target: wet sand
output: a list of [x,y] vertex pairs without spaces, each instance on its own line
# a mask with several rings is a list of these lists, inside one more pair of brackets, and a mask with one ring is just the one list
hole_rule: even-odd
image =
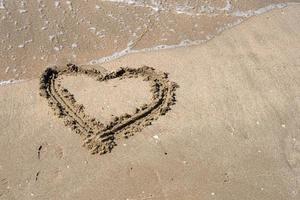
[[[62,119],[65,125],[70,127],[76,133],[84,137],[84,146],[88,148],[92,154],[104,154],[110,152],[116,144],[116,140],[122,138],[128,139],[128,137],[133,136],[136,132],[140,132],[145,127],[151,125],[153,120],[157,120],[159,116],[165,115],[176,102],[176,96],[175,91],[178,86],[177,84],[168,80],[168,74],[163,72],[156,72],[154,68],[143,66],[139,68],[120,68],[112,72],[104,73],[99,70],[81,67],[71,64],[67,64],[67,66],[47,68],[42,75],[40,79],[40,96],[44,97],[48,100],[48,104],[53,110],[55,115]],[[143,105],[136,107],[132,113],[125,112],[118,115],[115,113],[113,118],[106,123],[96,118],[96,116],[90,115],[86,112],[84,104],[78,102],[73,93],[68,90],[62,80],[71,76],[76,77],[75,82],[79,81],[84,83],[85,78],[93,78],[95,82],[106,83],[114,80],[118,80],[120,84],[122,79],[127,79],[131,80],[143,77],[142,81],[149,82],[151,97],[151,102],[144,102]],[[126,92],[123,90],[118,95]],[[80,89],[76,88],[75,93]],[[142,91],[147,93],[147,90]],[[94,93],[99,93],[99,90]],[[128,96],[132,93],[127,93]],[[88,101],[87,105],[91,104]]]
[[[127,139],[117,140],[117,146],[109,153],[102,155],[93,155],[82,146],[80,135],[76,135],[73,130],[65,126],[62,120],[55,116],[46,99],[39,95],[40,82],[39,78],[0,87],[0,199],[125,199],[204,199],[241,200],[260,199],[264,200],[283,199],[299,199],[300,163],[300,53],[300,6],[295,4],[250,19],[244,23],[229,30],[203,45],[144,53],[132,54],[95,68],[113,71],[121,67],[137,68],[146,65],[160,71],[170,73],[168,79],[177,83],[179,87],[176,91],[176,103],[171,110],[135,135]],[[77,79],[65,79],[64,83],[72,93],[79,103],[83,103],[87,110],[101,109],[105,116],[115,114],[109,106],[103,106],[106,98],[112,101],[116,110],[130,110],[130,106],[143,104],[144,102],[127,103],[128,108],[124,108],[124,102],[133,101],[134,95],[126,90],[117,94],[101,88],[101,83],[79,78],[80,83],[73,84]],[[151,94],[141,80],[141,85],[128,81],[125,86],[143,95],[141,100],[147,100]],[[101,90],[101,94],[94,94],[96,90]],[[120,83],[112,83],[118,88]],[[87,91],[83,89],[86,85]]]
[[0,9],[0,80],[21,79],[28,79],[37,78],[46,67],[56,64],[61,65],[71,62],[78,64],[99,64],[134,51],[139,51],[149,49],[158,49],[179,46],[185,46],[202,43],[214,37],[225,30],[251,17],[273,9],[285,7],[287,2],[299,2],[299,0],[243,0],[235,1],[229,0],[207,1],[176,1],[172,0],[134,1],[116,1],[112,0],[104,1],[89,0],[79,1],[47,1],[43,0],[31,1],[20,0],[16,1],[2,0],[3,5]]

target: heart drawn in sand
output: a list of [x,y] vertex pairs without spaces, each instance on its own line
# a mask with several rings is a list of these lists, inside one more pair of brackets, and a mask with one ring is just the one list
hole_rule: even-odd
[[[152,121],[157,119],[160,115],[164,115],[169,110],[171,105],[175,104],[175,91],[178,86],[177,84],[168,80],[168,75],[165,73],[157,72],[152,68],[145,66],[137,69],[131,68],[122,68],[110,73],[104,74],[95,69],[85,69],[69,63],[66,67],[57,68],[59,67],[48,68],[45,70],[40,79],[40,95],[47,98],[49,105],[58,117],[63,119],[65,125],[70,127],[77,133],[84,137],[84,141],[83,146],[87,147],[93,155],[94,154],[98,153],[103,154],[111,151],[116,144],[115,140],[122,138],[127,138],[142,130],[146,126],[151,125]],[[145,104],[141,107],[136,109],[135,113],[122,115],[105,124],[87,115],[84,111],[84,106],[77,103],[73,95],[57,81],[58,77],[66,75],[81,75],[79,74],[89,76],[100,82],[115,79],[133,78],[142,77],[144,81],[148,81],[151,87],[152,99],[151,103]]]

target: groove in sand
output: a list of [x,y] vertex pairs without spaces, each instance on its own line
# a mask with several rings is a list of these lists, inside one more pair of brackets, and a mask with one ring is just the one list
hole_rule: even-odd
[[[40,81],[40,95],[48,99],[49,106],[54,110],[56,115],[64,120],[65,125],[70,127],[77,133],[85,137],[83,146],[87,147],[93,154],[99,153],[103,154],[111,151],[114,146],[116,145],[115,140],[125,137],[126,138],[143,129],[143,127],[150,125],[153,120],[157,119],[160,115],[164,115],[170,108],[170,106],[175,104],[175,91],[178,85],[168,80],[168,75],[165,73],[157,72],[152,68],[145,66],[137,69],[127,68],[121,68],[116,71],[107,74],[103,74],[99,71],[94,69],[85,69],[69,63],[66,67],[58,68],[59,67],[47,68],[42,75]],[[145,104],[141,107],[136,109],[135,113],[131,114],[125,114],[115,118],[106,125],[87,115],[84,111],[84,106],[76,103],[73,95],[59,83],[58,78],[67,75],[81,75],[79,74],[92,77],[98,81],[108,81],[112,79],[134,78],[141,77],[150,83],[152,95],[152,102],[149,104]]]

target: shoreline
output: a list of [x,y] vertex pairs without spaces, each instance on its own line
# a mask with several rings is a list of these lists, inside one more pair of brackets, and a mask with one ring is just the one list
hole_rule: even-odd
[[[111,62],[120,58],[131,54],[142,53],[152,52],[156,51],[173,49],[180,48],[187,48],[191,47],[205,44],[215,38],[219,36],[225,32],[240,25],[245,22],[255,17],[271,12],[275,10],[279,10],[284,9],[290,6],[296,6],[300,5],[300,3],[296,2],[289,2],[285,3],[271,4],[265,7],[252,11],[251,10],[245,11],[240,16],[245,17],[239,19],[235,22],[226,24],[218,28],[216,35],[212,35],[208,34],[204,40],[193,40],[195,41],[188,40],[184,40],[177,44],[167,45],[160,45],[152,47],[145,48],[139,49],[134,49],[134,41],[130,41],[125,49],[115,52],[111,55],[93,59],[87,62],[79,63],[74,63],[80,66],[85,65],[89,65],[93,66],[100,65],[106,63]],[[9,79],[5,80],[5,79],[0,80],[0,87],[12,84],[16,84],[27,80],[31,80],[32,78],[27,79]],[[57,64],[51,64],[47,66],[52,66]]]
[[[75,67],[71,69],[81,73],[64,74],[56,79],[46,91],[60,102],[54,103],[40,96],[42,79],[34,79],[0,88],[0,122],[0,181],[0,196],[5,199],[52,199],[79,200],[97,197],[104,199],[169,199],[176,200],[189,199],[193,200],[221,198],[225,200],[240,199],[259,199],[263,200],[284,199],[298,200],[300,196],[299,190],[300,176],[300,145],[299,125],[300,113],[300,61],[299,57],[300,47],[300,6],[291,6],[281,10],[275,10],[263,16],[258,16],[222,33],[209,42],[198,46],[132,54],[103,64],[95,72],[102,71],[96,79]],[[96,121],[101,122],[110,130],[120,130],[123,125],[114,126],[125,113],[127,118],[119,123],[126,124],[136,119],[137,109],[151,104],[154,92],[163,98],[171,95],[162,95],[165,87],[161,85],[161,93],[142,77],[130,76],[101,82],[102,72],[105,77],[113,77],[109,72],[114,71],[120,75],[124,72],[116,70],[121,66],[135,69],[145,65],[154,68],[158,72],[168,72],[168,80],[177,83],[179,87],[176,91],[176,103],[167,113],[156,120],[148,114],[149,126],[133,126],[128,129],[130,134],[137,133],[125,140],[116,138],[117,147],[105,155],[91,155],[83,146],[83,138],[76,132],[74,124],[93,128]],[[65,108],[65,117],[59,119],[61,108]],[[51,105],[60,109],[53,112]],[[68,116],[76,120],[65,121]],[[89,66],[86,70],[94,70]]]

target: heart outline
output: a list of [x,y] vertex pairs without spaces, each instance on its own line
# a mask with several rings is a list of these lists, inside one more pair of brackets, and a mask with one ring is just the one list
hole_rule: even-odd
[[[90,150],[92,154],[103,154],[111,151],[116,144],[115,140],[123,137],[127,138],[137,132],[140,132],[144,127],[149,125],[161,115],[164,115],[176,101],[175,95],[175,91],[178,86],[176,83],[169,81],[167,73],[160,72],[156,72],[154,68],[146,66],[138,68],[131,68],[125,67],[109,73],[104,74],[95,69],[85,69],[69,63],[66,67],[54,67],[46,69],[41,76],[40,81],[40,96],[45,97],[48,101],[49,106],[54,110],[55,115],[58,115],[59,118],[63,118],[65,125],[70,127],[77,133],[84,136],[84,141],[83,146]],[[59,77],[65,75],[77,75],[79,74],[87,75],[94,78],[98,81],[107,81],[118,78],[122,79],[125,78],[143,77],[145,81],[149,81],[150,83],[152,95],[152,102],[149,104],[145,104],[141,107],[136,109],[134,114],[127,114],[116,117],[106,125],[84,113],[84,105],[77,104],[73,95],[65,88],[56,82]]]

